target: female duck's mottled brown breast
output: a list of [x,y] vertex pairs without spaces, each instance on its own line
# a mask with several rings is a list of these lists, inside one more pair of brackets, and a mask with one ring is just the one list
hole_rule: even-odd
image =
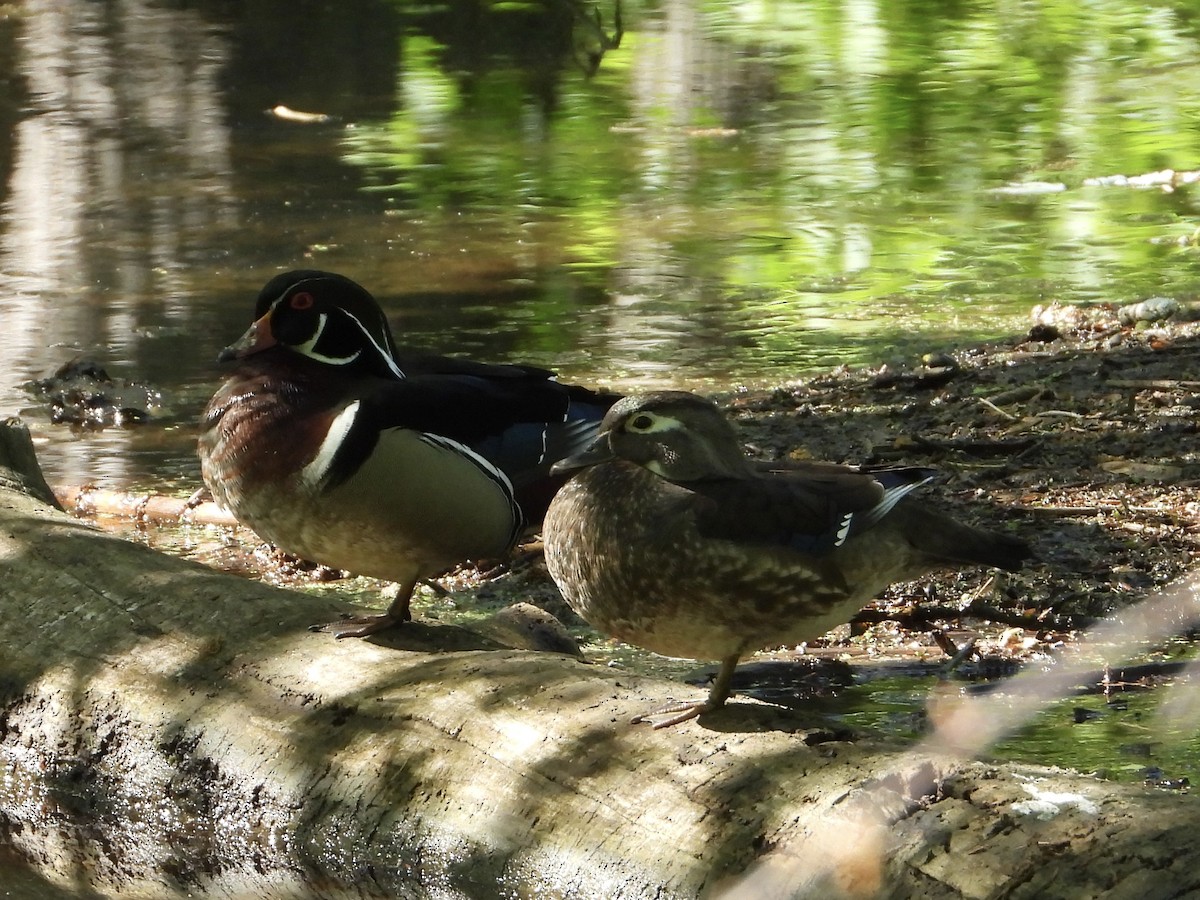
[[893,581],[914,578],[935,567],[980,564],[1016,569],[1030,550],[1021,540],[965,525],[906,496],[932,476],[930,470],[914,468],[861,469],[822,463],[760,467],[744,459],[728,422],[712,404],[688,394],[664,392],[620,401],[605,420],[597,445],[565,464],[585,467],[558,494],[545,519],[547,566],[569,603],[597,628],[662,654],[720,659],[773,645],[812,639],[845,620]]
[[712,659],[749,652],[773,642],[796,642],[822,634],[861,606],[833,558],[820,559],[766,544],[756,548],[701,533],[699,521],[707,501],[629,462],[611,462],[580,472],[557,495],[544,522],[547,565],[568,602],[584,619],[603,632],[665,655]]

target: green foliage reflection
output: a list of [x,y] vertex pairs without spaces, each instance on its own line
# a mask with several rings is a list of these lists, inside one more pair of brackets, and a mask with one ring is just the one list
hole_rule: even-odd
[[[730,373],[777,377],[789,371],[756,371],[765,346],[793,345],[781,364],[791,371],[878,352],[872,344],[918,328],[952,339],[1008,332],[1036,302],[1118,301],[1191,291],[1193,250],[1174,240],[1194,229],[1191,189],[1171,193],[1083,185],[1088,177],[1199,167],[1195,122],[1200,121],[1200,81],[1196,5],[1053,2],[732,2],[625,4],[623,42],[603,55],[594,72],[577,62],[579,15],[547,4],[450,4],[439,14],[408,11],[394,116],[389,121],[359,123],[344,139],[345,154],[400,211],[421,211],[420,229],[450,235],[482,222],[534,286],[568,288],[541,311],[550,318],[580,314],[571,284],[643,301],[655,321],[673,319],[669,334],[684,335],[697,304],[726,321]],[[598,330],[638,328],[637,321],[593,306],[591,324]],[[687,341],[667,336],[644,351],[689,362]],[[485,42],[440,24],[471,11]],[[1055,192],[1002,193],[1008,185],[1057,184]],[[447,259],[446,285],[453,290],[455,265]]]

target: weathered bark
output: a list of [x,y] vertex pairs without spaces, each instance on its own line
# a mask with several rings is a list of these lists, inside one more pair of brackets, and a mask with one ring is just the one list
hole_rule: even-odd
[[62,509],[53,492],[45,480],[36,459],[36,454],[28,432],[16,419],[6,419],[0,426],[0,488],[23,492],[53,507]]
[[[627,725],[629,716],[692,688],[590,666],[568,657],[499,649],[461,629],[415,622],[376,642],[334,640],[306,629],[341,612],[328,600],[245,582],[90,529],[29,494],[33,473],[2,477],[21,455],[0,451],[0,606],[6,626],[0,640],[0,755],[8,775],[0,785],[0,827],[47,881],[122,897],[489,897],[542,895],[596,898],[903,896],[985,897],[1169,896],[1153,885],[1200,889],[1200,855],[1191,840],[1198,810],[1194,799],[1045,771],[1030,775],[810,729],[813,717],[746,701],[669,732]],[[1096,803],[1058,801],[1059,813],[1045,821],[1019,811],[1032,779],[1054,791],[1076,791]],[[7,428],[0,448],[20,447],[20,433]]]

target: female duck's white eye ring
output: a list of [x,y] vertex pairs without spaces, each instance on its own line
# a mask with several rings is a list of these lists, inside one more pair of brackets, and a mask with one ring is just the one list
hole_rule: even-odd
[[636,432],[648,432],[653,430],[656,423],[655,417],[645,413],[641,413],[633,417],[628,424],[628,430]]

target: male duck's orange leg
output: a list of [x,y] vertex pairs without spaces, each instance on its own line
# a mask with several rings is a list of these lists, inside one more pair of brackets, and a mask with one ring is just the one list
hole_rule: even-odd
[[338,639],[353,637],[366,637],[399,625],[411,620],[410,601],[418,580],[414,578],[399,585],[397,595],[384,613],[358,616],[345,616],[338,621],[310,626],[310,631],[331,633]]

